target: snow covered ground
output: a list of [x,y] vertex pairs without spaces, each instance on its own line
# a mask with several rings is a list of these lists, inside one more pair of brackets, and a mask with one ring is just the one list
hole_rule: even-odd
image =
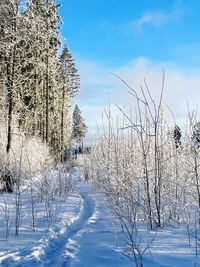
[[[92,185],[85,183],[83,179],[79,179],[77,183],[75,190],[68,199],[66,207],[64,199],[63,204],[62,218],[58,221],[53,222],[47,231],[46,224],[38,219],[37,227],[35,232],[22,225],[28,225],[22,222],[18,238],[12,231],[8,240],[5,240],[5,235],[2,218],[1,217],[0,246],[0,266],[7,266],[11,267],[18,266],[52,266],[91,267],[109,266],[122,267],[134,266],[133,262],[121,254],[125,246],[123,242],[123,236],[120,231],[120,227],[110,214],[102,193],[95,191]],[[185,229],[169,227],[158,231],[152,244],[150,250],[151,253],[147,252],[144,256],[144,266],[151,267],[166,267],[179,266],[183,267],[200,266],[200,261],[195,256],[195,251],[194,246],[189,246]],[[144,232],[144,238],[150,238],[154,236],[155,232],[150,233]],[[29,199],[24,199],[25,204]],[[2,195],[0,200],[2,203]]]

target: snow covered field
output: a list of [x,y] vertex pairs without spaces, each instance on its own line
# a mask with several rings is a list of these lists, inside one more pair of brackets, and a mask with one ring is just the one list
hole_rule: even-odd
[[[43,213],[42,207],[38,206],[36,230],[35,232],[28,227],[28,221],[29,216],[22,216],[19,234],[17,238],[12,230],[7,241],[5,238],[5,230],[3,216],[3,211],[1,215],[0,248],[0,266],[58,266],[91,267],[110,266],[121,267],[136,266],[130,260],[121,253],[125,247],[120,227],[110,214],[102,193],[95,191],[92,185],[85,183],[83,179],[79,179],[75,178],[76,174],[74,171],[74,178],[76,182],[76,186],[74,191],[67,200],[67,206],[65,199],[59,201],[63,210],[59,212],[59,220],[53,220],[48,231],[47,224],[39,215]],[[144,254],[144,266],[151,267],[166,267],[179,266],[183,267],[200,266],[200,262],[198,256],[196,259],[194,245],[189,246],[186,230],[179,227],[168,227],[157,232],[149,251]],[[150,239],[156,234],[153,231],[150,233],[144,230],[143,239]],[[1,203],[3,203],[6,196],[11,206],[12,202],[12,195],[4,195],[0,195]],[[29,200],[23,197],[23,207],[28,207]]]

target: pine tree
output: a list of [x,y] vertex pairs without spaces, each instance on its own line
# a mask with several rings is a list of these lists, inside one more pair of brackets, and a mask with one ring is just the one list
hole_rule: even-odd
[[68,48],[67,44],[66,42],[62,53],[60,57],[60,77],[58,78],[62,79],[62,95],[61,112],[60,133],[60,143],[61,157],[61,161],[63,161],[64,153],[64,148],[66,145],[66,140],[67,134],[69,134],[72,130],[69,124],[69,115],[71,112],[71,99],[79,89],[80,87],[80,78],[76,71],[78,71],[75,66],[74,60]]
[[73,116],[73,136],[74,140],[78,143],[82,142],[84,137],[85,137],[86,133],[88,128],[85,122],[83,117],[82,116],[81,111],[78,105],[79,104],[76,104],[74,109]]
[[[43,139],[47,144],[52,142],[51,138],[53,129],[54,118],[54,98],[56,97],[57,85],[57,80],[56,80],[58,61],[57,56],[58,50],[58,46],[61,45],[60,34],[60,25],[62,22],[58,12],[59,5],[56,5],[56,1],[48,0],[30,0],[28,4],[29,8],[29,19],[33,26],[30,26],[33,31],[37,31],[32,36],[30,46],[34,48],[28,51],[34,63],[34,70],[31,82],[32,83],[30,95],[31,95],[32,113],[34,118],[33,133],[39,131],[39,132]],[[36,127],[40,129],[36,131]]]
[[181,144],[181,141],[180,140],[182,135],[181,132],[180,128],[177,124],[174,128],[173,133],[173,137],[176,149],[180,148]]
[[74,60],[75,61],[69,51],[67,43],[65,43],[65,45],[61,55],[60,58],[61,69],[62,69],[64,75],[62,76],[64,77],[63,82],[66,91],[68,91],[71,96],[74,96],[77,91],[79,90],[80,86],[80,78],[78,74],[77,75],[78,70],[76,69]]
[[200,146],[200,122],[198,122],[193,126],[193,130],[192,137],[193,145],[197,148],[199,148]]

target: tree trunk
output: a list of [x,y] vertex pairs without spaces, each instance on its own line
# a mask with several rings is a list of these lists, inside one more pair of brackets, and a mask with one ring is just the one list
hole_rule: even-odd
[[64,158],[64,111],[65,95],[65,89],[63,86],[62,99],[62,103],[61,118],[61,138],[60,143],[61,141],[61,161],[63,164]]
[[[6,184],[5,186],[6,191],[11,192],[13,191],[12,181],[10,171],[9,152],[10,152],[12,137],[12,124],[13,104],[13,98],[14,84],[15,74],[16,56],[17,44],[15,43],[14,47],[10,51],[9,56],[7,59],[7,87],[8,107],[8,116],[7,135],[7,144],[6,148],[8,164],[8,168],[5,179]],[[16,14],[13,14],[13,28],[15,34],[17,31],[16,16],[18,12],[18,5],[16,2]],[[12,66],[11,64],[12,61]]]
[[46,142],[48,145],[49,139],[49,61],[48,50],[47,52],[46,67],[46,137],[45,135]]

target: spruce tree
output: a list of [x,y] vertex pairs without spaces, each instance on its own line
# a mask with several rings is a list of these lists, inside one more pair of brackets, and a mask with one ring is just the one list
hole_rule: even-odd
[[78,74],[77,73],[78,71],[75,65],[74,59],[72,57],[71,53],[70,53],[66,42],[64,48],[60,57],[60,75],[59,79],[61,79],[62,83],[62,89],[61,87],[62,93],[61,109],[60,134],[60,143],[61,157],[61,161],[63,161],[64,153],[64,151],[67,145],[66,142],[66,138],[69,139],[71,135],[72,130],[71,125],[71,123],[69,123],[69,119],[71,112],[71,99],[79,89],[80,87],[80,78]]
[[200,146],[200,122],[198,122],[193,126],[193,130],[192,137],[193,145],[197,148],[199,148]]
[[175,145],[175,146],[176,149],[180,148],[181,144],[181,141],[180,140],[182,135],[181,132],[180,128],[177,124],[174,128],[173,133],[173,137]]
[[76,104],[74,109],[73,116],[73,136],[74,140],[78,143],[83,142],[83,139],[85,136],[88,128],[83,117],[80,109],[78,105],[79,104]]

